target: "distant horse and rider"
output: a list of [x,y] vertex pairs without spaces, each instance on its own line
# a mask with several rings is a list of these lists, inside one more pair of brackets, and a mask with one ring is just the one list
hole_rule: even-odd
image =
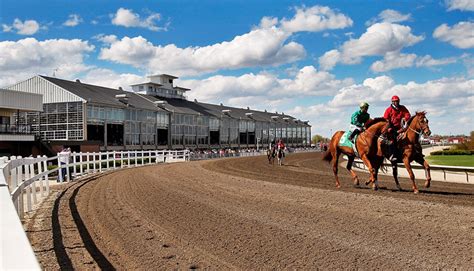
[[266,151],[267,157],[269,164],[274,164],[274,162],[276,155],[276,149],[274,145],[275,144],[270,144],[269,148]]
[[401,189],[397,176],[397,163],[402,160],[410,176],[414,193],[419,192],[415,182],[415,177],[411,168],[410,163],[415,161],[423,166],[425,170],[426,178],[425,187],[429,189],[431,180],[429,165],[424,158],[419,140],[420,136],[429,136],[431,133],[426,116],[426,112],[418,112],[412,117],[406,108],[400,104],[400,100],[398,96],[392,96],[392,103],[385,111],[383,118],[370,119],[368,112],[369,105],[364,102],[360,104],[360,109],[353,114],[351,118],[351,131],[347,132],[341,131],[337,131],[332,137],[328,150],[322,159],[331,163],[336,180],[336,187],[340,188],[340,182],[338,176],[338,160],[341,153],[348,157],[347,168],[351,175],[355,186],[359,186],[359,179],[352,167],[354,159],[359,156],[367,168],[370,174],[370,178],[366,185],[371,183],[374,190],[378,190],[378,171],[383,166],[383,162],[386,157],[391,163],[393,175],[397,187],[400,191]]
[[285,144],[283,142],[281,138],[277,144],[277,156],[276,154],[278,161],[278,165],[282,166],[283,165],[283,161],[285,157],[285,152],[284,152],[286,148]]
[[286,147],[282,139],[279,139],[277,144],[273,139],[271,142],[266,152],[269,163],[273,165],[275,159],[276,157],[278,161],[278,165],[283,165],[283,161],[285,156],[284,150],[285,152]]

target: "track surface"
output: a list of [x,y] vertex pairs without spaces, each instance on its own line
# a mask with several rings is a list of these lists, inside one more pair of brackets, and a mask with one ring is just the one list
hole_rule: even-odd
[[[284,167],[268,165],[265,157],[255,157],[161,165],[116,171],[100,177],[72,184],[57,192],[57,196],[50,197],[27,223],[28,234],[41,265],[47,269],[96,269],[194,269],[198,268],[223,269],[305,269],[326,268],[350,269],[359,268],[368,269],[430,269],[447,268],[469,269],[474,267],[474,186],[469,185],[434,182],[431,188],[416,195],[409,191],[409,181],[401,178],[401,186],[407,189],[398,193],[392,180],[386,177],[380,182],[385,188],[377,192],[364,188],[353,188],[348,174],[341,168],[342,188],[336,191],[331,170],[328,164],[322,162],[320,153],[290,154]],[[363,180],[368,175],[360,173]]]

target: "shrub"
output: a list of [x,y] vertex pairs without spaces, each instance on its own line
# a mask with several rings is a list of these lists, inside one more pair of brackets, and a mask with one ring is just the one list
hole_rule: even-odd
[[452,149],[454,150],[447,150],[431,152],[430,155],[466,155],[473,155],[474,153],[474,151],[466,150]]

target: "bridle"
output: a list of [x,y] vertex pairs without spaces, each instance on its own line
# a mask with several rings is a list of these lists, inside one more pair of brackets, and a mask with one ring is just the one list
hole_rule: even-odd
[[[425,135],[429,136],[430,133],[425,132],[425,131],[427,128],[429,132],[429,128],[427,124],[423,126],[420,122],[421,122],[421,118],[417,120],[416,125],[417,125],[421,128],[415,130],[415,129],[412,128],[411,125],[407,128],[412,131],[420,137],[423,137],[421,136]],[[426,119],[424,115],[422,117]],[[416,116],[414,117],[418,117],[420,116]]]

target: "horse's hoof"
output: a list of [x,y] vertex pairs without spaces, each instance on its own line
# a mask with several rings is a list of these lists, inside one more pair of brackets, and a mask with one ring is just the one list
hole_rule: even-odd
[[418,190],[414,190],[414,194],[419,194],[419,191]]
[[365,185],[369,185],[371,181],[367,181],[366,180]]
[[379,189],[379,187],[378,186],[374,186],[372,189],[374,190],[372,191],[378,191]]
[[424,186],[425,188],[429,188],[430,186],[430,182],[431,184],[430,179],[429,181],[425,181],[425,185]]
[[402,189],[400,185],[397,185],[397,189],[400,191],[402,191]]
[[336,185],[336,187],[338,190],[341,186],[342,185]]

